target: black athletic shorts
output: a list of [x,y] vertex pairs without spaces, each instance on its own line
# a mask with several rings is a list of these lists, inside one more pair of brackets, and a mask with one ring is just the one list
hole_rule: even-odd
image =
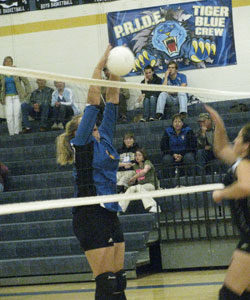
[[91,205],[87,206],[78,207],[74,212],[73,217],[73,230],[76,236],[79,241],[81,246],[84,251],[106,247],[114,246],[114,243],[119,243],[124,242],[124,238],[120,222],[116,212],[110,211],[104,208],[99,205]]
[[236,248],[240,250],[245,252],[250,253],[250,243],[249,241],[241,240],[240,241],[237,246]]

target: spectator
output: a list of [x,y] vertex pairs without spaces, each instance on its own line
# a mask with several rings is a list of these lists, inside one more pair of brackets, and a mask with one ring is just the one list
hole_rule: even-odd
[[[157,103],[156,113],[156,117],[158,120],[162,119],[164,115],[165,105],[171,106],[175,104],[179,103],[179,113],[181,114],[182,118],[185,118],[187,114],[187,102],[188,98],[186,93],[180,93],[161,92],[158,98]],[[168,65],[168,68],[165,74],[163,85],[174,86],[187,86],[187,82],[186,75],[183,74],[178,72],[178,66],[176,62],[172,61],[170,61]]]
[[[141,192],[152,191],[159,188],[159,182],[156,175],[155,169],[153,165],[149,159],[148,161],[147,155],[144,149],[137,149],[135,156],[136,162],[133,167],[136,174],[131,177],[129,181],[130,186],[125,193],[132,193]],[[144,208],[150,212],[157,212],[157,205],[155,201],[152,197],[146,197],[142,199]],[[126,200],[119,203],[123,210],[125,212],[129,204],[130,200]]]
[[135,163],[135,153],[138,148],[139,148],[137,143],[135,143],[134,133],[126,132],[123,139],[123,144],[121,148],[117,150],[120,156],[119,167],[117,174],[117,191],[120,192],[125,192],[125,189],[128,188],[128,183],[130,179],[135,173],[133,167]]
[[[151,91],[142,91],[142,93],[139,97],[138,100],[139,102],[143,101],[143,118],[139,121],[143,122],[150,121],[154,121],[156,116],[156,107],[157,99],[159,95],[159,92]],[[155,74],[154,71],[153,66],[152,68],[150,65],[145,67],[144,72],[144,78],[141,82],[141,83],[146,84],[162,84],[162,79]]]
[[53,114],[52,118],[53,120],[53,124],[51,128],[55,130],[60,129],[64,129],[65,124],[71,119],[73,115],[81,114],[80,113],[80,112],[77,106],[76,107],[74,96],[71,89],[67,88],[65,88],[65,83],[63,82],[55,81],[54,84],[57,90],[53,92],[52,97],[52,101],[51,105],[53,108]]
[[[183,123],[181,114],[175,114],[172,119],[172,125],[166,129],[161,141],[161,149],[163,156],[163,162],[168,173],[167,174],[168,177],[174,177],[174,167],[180,166],[184,164],[195,164],[196,139],[194,134],[191,128]],[[188,174],[191,175],[193,168],[188,168]]]
[[[7,76],[0,74],[0,100],[3,105],[5,105],[5,112],[9,134],[11,137],[15,134],[19,134],[21,130],[21,105],[20,101],[28,100],[31,92],[31,88],[28,79],[24,77],[14,76]],[[3,62],[3,66],[13,67],[13,58],[10,56],[5,57]]]
[[[119,97],[118,112],[117,117],[118,115],[118,121],[127,122],[127,100],[129,99],[130,95],[129,90],[124,88],[121,88],[120,90]],[[101,89],[102,99],[101,103],[100,103],[102,111],[104,111],[104,107],[106,102],[106,87],[102,87]],[[104,67],[103,70],[105,77],[106,80],[109,80],[110,76],[110,72],[107,67]],[[126,82],[126,80],[122,77],[120,77],[120,81],[122,82]]]
[[217,159],[214,155],[213,149],[214,133],[214,128],[210,115],[207,113],[201,113],[199,116],[198,120],[200,128],[196,135],[197,137],[197,144],[198,148],[197,157],[197,163],[199,167],[198,170],[198,174],[201,174],[205,172],[205,168],[206,164],[212,160]]
[[32,92],[30,99],[30,103],[25,103],[27,102],[22,103],[21,107],[22,113],[23,129],[23,133],[27,133],[31,132],[31,126],[29,121],[28,116],[30,116],[35,119],[40,119],[40,131],[47,131],[48,127],[48,121],[51,104],[53,89],[50,88],[46,86],[46,80],[41,79],[37,79],[36,82],[38,86],[38,88]]
[[8,189],[8,176],[9,172],[8,167],[1,162],[0,163],[0,192],[7,191]]

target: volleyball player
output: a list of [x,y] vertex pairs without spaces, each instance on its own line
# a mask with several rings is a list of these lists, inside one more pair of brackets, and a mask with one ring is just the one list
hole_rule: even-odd
[[224,282],[224,284],[220,290],[219,295],[219,300],[234,300],[239,299],[250,300],[250,123],[246,124],[239,132],[234,142],[233,146],[230,145],[222,119],[216,111],[207,105],[206,108],[215,124],[214,145],[214,149],[216,156],[231,166],[224,182],[226,187],[221,190],[213,191],[213,200],[218,203],[224,199],[230,200],[232,215],[235,222],[239,230],[241,238],[236,250],[233,252],[232,260],[227,272]]
[[[88,94],[87,103],[83,116],[73,118],[66,126],[66,132],[59,136],[57,140],[57,161],[62,165],[74,163],[75,191],[75,197],[82,197],[100,195],[116,194],[116,174],[119,162],[119,156],[112,144],[116,118],[116,106],[119,101],[119,89],[115,88],[107,88],[106,95],[107,102],[105,107],[103,120],[99,128],[96,125],[100,101],[100,87],[94,86],[90,86]],[[73,230],[86,256],[95,277],[96,285],[95,300],[125,300],[126,298],[124,291],[126,287],[126,275],[123,269],[125,247],[123,234],[117,214],[121,209],[118,203],[109,203],[101,205],[90,205],[73,208]],[[101,79],[101,74],[112,46],[109,46],[100,60],[95,69],[92,78]],[[111,75],[110,80],[119,80],[119,77]]]

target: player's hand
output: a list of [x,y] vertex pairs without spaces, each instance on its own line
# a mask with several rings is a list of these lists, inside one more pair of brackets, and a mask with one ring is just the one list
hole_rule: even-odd
[[212,195],[214,202],[219,203],[223,200],[223,192],[221,190],[218,190],[214,191]]
[[101,69],[103,69],[106,65],[108,58],[110,52],[112,48],[113,47],[109,44],[106,49],[103,55],[99,61],[98,66]]
[[217,125],[222,125],[223,123],[223,122],[219,114],[218,113],[218,112],[208,105],[204,105],[206,110],[207,110],[210,115],[212,119],[216,126]]

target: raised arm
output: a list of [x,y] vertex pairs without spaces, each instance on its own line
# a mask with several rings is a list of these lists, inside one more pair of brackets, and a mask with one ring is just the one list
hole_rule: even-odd
[[[113,138],[115,128],[116,120],[116,113],[117,107],[116,109],[116,104],[119,104],[119,94],[120,88],[108,87],[106,91],[106,100],[107,102],[105,107],[103,119],[101,124],[99,128],[99,131],[101,135],[103,134],[110,139],[111,143]],[[120,81],[120,77],[113,74],[111,74],[109,78],[110,80],[115,81]]]
[[216,156],[228,164],[231,165],[236,161],[237,157],[233,150],[231,145],[230,145],[229,141],[224,124],[224,123],[218,112],[211,107],[207,105],[205,105],[206,110],[208,111],[215,125],[214,138],[214,151]]
[[213,192],[213,198],[215,202],[219,202],[224,199],[235,199],[235,200],[244,198],[250,196],[250,186],[249,182],[250,174],[250,161],[246,159],[240,162],[236,170],[237,180],[237,181],[222,190],[218,190]]
[[[97,79],[102,79],[102,71],[105,66],[107,62],[108,56],[112,47],[113,46],[109,45],[108,46],[100,60],[96,66],[92,75],[92,78]],[[87,100],[87,103],[91,105],[99,105],[100,103],[101,91],[101,87],[99,86],[90,86],[89,88]]]
[[[90,86],[89,88],[87,100],[87,105],[85,109],[84,114],[79,125],[74,139],[72,139],[72,143],[78,145],[83,145],[90,142],[92,135],[93,129],[96,123],[96,121],[99,110],[97,106],[100,104],[100,100],[101,90],[100,86]],[[93,73],[92,78],[97,79],[101,79],[102,70],[106,64],[109,53],[112,47],[109,45],[105,51],[103,55],[96,66]]]

